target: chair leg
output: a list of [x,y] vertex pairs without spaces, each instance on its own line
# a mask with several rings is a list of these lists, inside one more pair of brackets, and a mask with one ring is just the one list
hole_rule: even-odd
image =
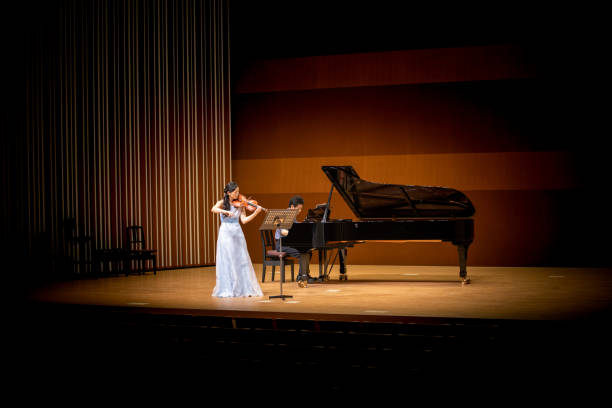
[[294,265],[292,262],[290,266],[291,268],[291,279],[293,283],[295,281],[294,272]]
[[132,265],[132,260],[129,258],[123,260],[123,271],[126,277],[127,276],[130,274],[130,273]]
[[262,284],[265,280],[266,266],[265,259],[263,264],[262,271]]
[[272,268],[272,272],[271,281],[274,281],[275,277],[275,265],[273,265]]

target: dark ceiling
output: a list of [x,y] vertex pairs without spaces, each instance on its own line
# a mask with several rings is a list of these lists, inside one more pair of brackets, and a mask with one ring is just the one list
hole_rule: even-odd
[[232,64],[255,59],[275,58],[398,50],[518,43],[523,44],[532,44],[539,40],[543,24],[539,16],[543,13],[523,8],[517,2],[485,7],[449,7],[442,4],[424,6],[412,1],[349,1],[333,0],[323,1],[231,0],[230,5],[230,35]]

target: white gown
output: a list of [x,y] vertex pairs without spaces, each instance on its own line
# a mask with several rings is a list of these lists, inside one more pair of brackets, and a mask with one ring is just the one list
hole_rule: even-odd
[[231,217],[221,214],[221,224],[218,235],[216,253],[216,285],[211,296],[220,297],[241,297],[252,296],[259,297],[264,295],[257,280],[247,247],[246,241],[240,223],[240,215],[243,209],[239,208],[233,208]]

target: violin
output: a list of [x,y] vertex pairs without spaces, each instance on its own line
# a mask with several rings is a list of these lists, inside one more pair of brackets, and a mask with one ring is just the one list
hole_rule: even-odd
[[258,205],[257,201],[250,198],[246,198],[244,195],[240,194],[237,199],[236,199],[232,201],[232,205],[234,205],[234,207],[239,208],[243,207],[252,212],[253,210],[254,212],[256,208],[260,208],[264,211],[267,212],[268,210]]

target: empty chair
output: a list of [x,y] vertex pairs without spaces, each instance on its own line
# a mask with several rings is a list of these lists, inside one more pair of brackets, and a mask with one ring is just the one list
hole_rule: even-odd
[[138,273],[141,274],[145,272],[145,265],[148,260],[152,261],[152,269],[155,275],[157,270],[156,255],[157,250],[146,248],[145,238],[142,226],[134,225],[126,227],[127,239],[126,257],[129,265],[126,269],[126,275],[130,274],[132,260],[136,263]]
[[82,234],[80,234],[77,230],[76,218],[68,218],[63,220],[62,224],[64,239],[67,244],[67,257],[69,260],[71,268],[71,273],[81,274],[85,272],[90,272],[92,264],[92,249],[93,237]]

